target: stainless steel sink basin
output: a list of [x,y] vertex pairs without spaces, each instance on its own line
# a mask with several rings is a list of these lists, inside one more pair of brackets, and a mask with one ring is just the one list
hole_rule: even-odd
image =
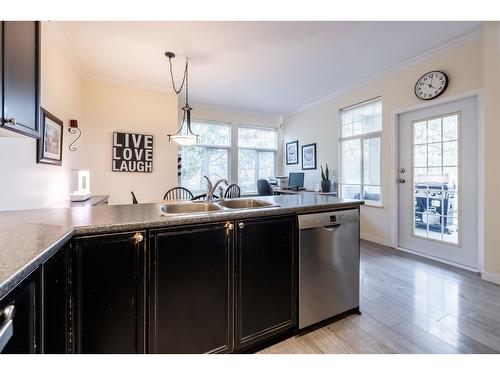
[[174,214],[204,213],[207,212],[219,211],[223,209],[219,205],[211,203],[197,203],[192,202],[188,203],[167,203],[159,205],[159,210],[161,215]]
[[276,206],[278,205],[266,201],[254,199],[235,199],[233,200],[225,200],[219,203],[221,206],[232,209],[239,209],[260,208]]

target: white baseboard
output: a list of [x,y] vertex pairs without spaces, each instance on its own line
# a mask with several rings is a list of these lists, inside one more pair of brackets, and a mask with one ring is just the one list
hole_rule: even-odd
[[499,274],[487,272],[483,271],[481,274],[481,278],[486,281],[487,281],[500,285],[500,276]]
[[394,247],[388,240],[375,236],[374,236],[367,234],[361,233],[360,238],[367,241],[376,243],[388,247]]
[[431,255],[426,254],[404,248],[397,246],[396,249],[405,252],[409,253],[425,258],[450,265],[456,267],[460,268],[477,273],[479,273],[479,269],[475,268],[446,260],[441,258],[435,257]]

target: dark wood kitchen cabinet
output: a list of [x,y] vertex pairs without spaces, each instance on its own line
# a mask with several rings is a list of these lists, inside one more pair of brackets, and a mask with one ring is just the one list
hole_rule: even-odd
[[71,344],[72,330],[70,325],[72,318],[70,288],[70,275],[69,262],[70,250],[69,245],[60,249],[42,264],[42,278],[43,282],[42,295],[42,317],[43,327],[42,352],[50,354],[63,354],[71,351]]
[[1,116],[0,127],[8,129],[38,139],[40,135],[39,120],[40,63],[40,21],[2,21],[0,27],[1,54],[0,63],[0,108]]
[[74,349],[75,353],[104,353],[108,354],[129,353],[144,353],[146,349],[145,321],[145,260],[146,250],[145,231],[91,236],[78,238],[74,240],[73,278],[74,306],[74,325],[75,332]]
[[296,217],[285,217],[242,220],[236,222],[235,281],[236,310],[235,335],[236,350],[240,350],[257,345],[272,337],[294,330],[296,326],[297,307],[296,300],[296,266],[297,262],[296,241]]
[[40,352],[40,302],[40,275],[39,268],[30,274],[0,301],[0,312],[9,306],[14,306],[13,331],[13,335],[4,348],[1,354],[28,354]]
[[219,353],[232,351],[232,254],[232,239],[234,231],[234,222],[176,229],[152,231],[150,241],[151,254],[150,287],[150,352],[155,353]]

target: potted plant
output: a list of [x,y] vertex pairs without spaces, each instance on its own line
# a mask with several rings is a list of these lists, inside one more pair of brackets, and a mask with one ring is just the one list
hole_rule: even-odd
[[321,168],[321,177],[322,179],[321,184],[322,192],[331,192],[333,189],[333,182],[330,178],[330,174],[327,162],[325,165],[325,169],[324,170],[322,165]]

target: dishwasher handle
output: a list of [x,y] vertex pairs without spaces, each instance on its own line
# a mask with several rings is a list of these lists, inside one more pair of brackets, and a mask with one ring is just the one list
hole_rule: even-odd
[[341,223],[336,223],[338,224],[334,224],[323,226],[321,228],[327,231],[332,231],[339,227],[340,227]]

